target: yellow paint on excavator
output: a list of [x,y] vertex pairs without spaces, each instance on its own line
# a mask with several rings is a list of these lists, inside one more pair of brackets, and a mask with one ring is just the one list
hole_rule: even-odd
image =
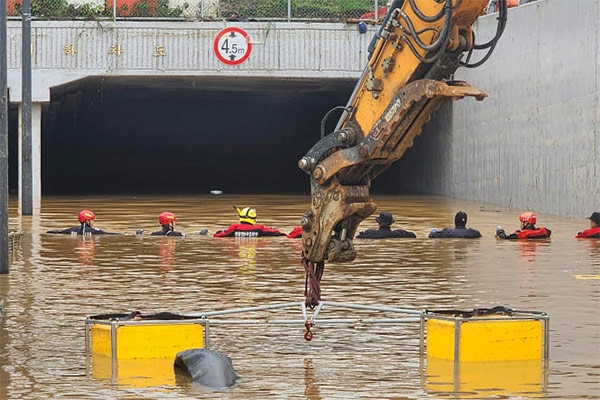
[[[379,41],[368,65],[367,69],[372,71],[373,76],[381,80],[383,84],[383,89],[377,93],[377,99],[366,89],[366,78],[360,84],[360,88],[351,105],[354,111],[354,118],[366,137],[400,89],[414,79],[415,72],[419,69],[421,62],[406,45],[402,45],[403,40],[410,40],[413,44],[414,40],[409,36],[405,39]],[[454,30],[469,30],[476,18],[483,13],[488,2],[487,0],[454,0],[452,13]],[[433,28],[441,30],[444,23],[444,19],[429,23],[421,20],[413,11],[408,1],[404,1],[402,10],[412,22],[417,32],[427,29]],[[443,8],[445,3],[440,3],[430,0],[417,0],[416,4],[424,15],[437,15]],[[434,31],[428,30],[419,35],[420,40],[428,44],[436,39]],[[384,62],[387,58],[394,61],[391,71],[384,72]],[[425,51],[416,45],[413,45],[422,57],[426,56]],[[403,27],[408,30],[405,24],[400,17],[398,20]],[[419,79],[423,77],[415,77]]]

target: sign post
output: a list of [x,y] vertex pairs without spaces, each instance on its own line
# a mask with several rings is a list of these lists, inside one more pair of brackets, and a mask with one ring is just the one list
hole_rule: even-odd
[[242,29],[235,27],[228,27],[219,32],[219,33],[215,38],[213,48],[218,59],[222,62],[228,65],[238,65],[247,60],[250,55],[252,48],[251,40],[248,34]]
[[33,215],[33,166],[32,151],[33,147],[32,136],[32,96],[31,45],[31,18],[32,20],[31,0],[23,0],[22,5],[22,64],[21,68],[22,76],[21,123],[21,136],[22,140],[21,157],[21,215]]
[[7,27],[6,0],[0,0],[0,50],[0,85],[0,274],[7,274],[9,271],[8,240],[8,194],[9,190],[8,183],[8,108],[7,99],[8,95],[7,90],[7,54],[6,50],[7,42]]

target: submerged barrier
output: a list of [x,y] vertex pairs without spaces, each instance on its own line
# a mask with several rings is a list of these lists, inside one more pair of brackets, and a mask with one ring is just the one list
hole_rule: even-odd
[[[141,377],[147,377],[143,384],[167,384],[174,381],[173,362],[178,352],[193,348],[210,349],[211,327],[233,325],[254,326],[277,325],[300,325],[306,329],[304,336],[305,340],[312,340],[314,336],[312,328],[339,325],[420,324],[419,351],[423,388],[428,391],[461,393],[465,391],[490,390],[499,395],[522,393],[543,393],[546,385],[544,364],[549,358],[549,317],[545,312],[516,310],[503,307],[483,308],[468,310],[418,310],[381,306],[323,301],[313,310],[308,310],[304,301],[212,311],[182,315],[162,313],[145,316],[138,312],[127,314],[110,314],[86,317],[86,354],[92,357],[93,377],[110,378],[113,383],[131,384]],[[323,309],[338,309],[348,313],[363,311],[390,314],[380,317],[353,315],[325,315]],[[272,317],[255,314],[292,308],[297,313],[290,318]]]
[[[430,392],[460,394],[460,398],[480,398],[484,391],[486,397],[499,396],[526,395],[530,397],[539,397],[545,392],[547,384],[546,374],[549,355],[549,316],[544,312],[512,310],[501,306],[490,309],[475,309],[471,311],[451,310],[426,310],[423,315],[421,326],[421,365],[424,389]],[[425,343],[425,333],[427,338],[425,355],[423,351]]]
[[127,314],[110,314],[90,316],[86,319],[86,355],[92,370],[92,377],[110,381],[114,384],[137,386],[157,386],[175,383],[175,375],[173,365],[175,357],[178,352],[192,348],[204,348],[205,337],[204,320],[168,313],[162,313],[144,316],[137,312]]

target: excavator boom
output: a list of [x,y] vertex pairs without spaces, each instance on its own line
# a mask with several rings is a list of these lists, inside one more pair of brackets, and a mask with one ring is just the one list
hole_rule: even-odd
[[[356,256],[352,240],[361,221],[375,211],[376,205],[371,201],[369,192],[371,181],[401,157],[444,99],[456,100],[468,96],[481,100],[487,96],[484,92],[465,83],[452,81],[453,74],[459,66],[471,67],[481,65],[489,56],[501,34],[506,20],[506,0],[501,0],[498,29],[494,38],[484,45],[475,45],[472,24],[485,10],[488,0],[395,0],[390,7],[386,18],[371,44],[368,63],[359,80],[335,131],[321,138],[298,163],[300,168],[310,175],[311,187],[311,206],[302,219],[303,262],[307,273],[307,306],[317,305],[321,294],[318,286],[325,261],[339,262],[352,261]],[[487,48],[489,53],[478,63],[469,64],[472,51]]]

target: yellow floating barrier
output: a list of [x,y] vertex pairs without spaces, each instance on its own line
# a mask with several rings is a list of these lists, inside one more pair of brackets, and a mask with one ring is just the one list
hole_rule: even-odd
[[425,389],[438,393],[449,393],[460,394],[461,398],[476,398],[494,396],[524,395],[528,397],[542,397],[546,389],[545,365],[548,359],[549,329],[549,317],[544,312],[510,310],[501,306],[490,309],[475,309],[471,311],[448,310],[424,311],[421,320],[421,355],[426,351]]
[[423,327],[427,332],[427,356],[447,360],[459,362],[473,362],[505,361],[546,359],[548,355],[549,318],[546,313],[541,312],[512,310],[502,307],[497,307],[490,309],[476,309],[472,311],[448,310],[426,310],[422,316],[422,343],[424,334]]
[[543,323],[538,320],[521,320],[482,318],[467,320],[457,319],[453,321],[433,318],[427,321],[427,350],[428,356],[452,361],[464,362],[479,361],[503,361],[541,359],[543,344]]
[[91,316],[86,319],[86,352],[92,359],[92,376],[101,379],[109,378],[114,383],[136,387],[166,385],[173,385],[175,378],[173,366],[176,354],[181,351],[194,348],[204,348],[206,341],[205,319],[184,316],[168,313],[145,315],[138,313],[130,314],[111,314]]

